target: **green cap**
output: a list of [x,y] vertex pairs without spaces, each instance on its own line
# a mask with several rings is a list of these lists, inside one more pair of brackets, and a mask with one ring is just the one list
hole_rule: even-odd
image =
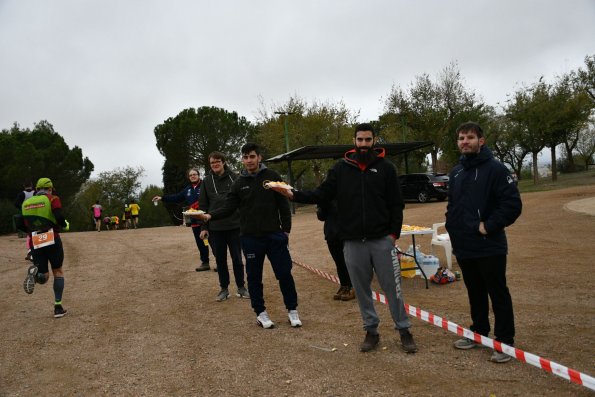
[[51,180],[48,178],[41,178],[37,181],[36,188],[37,189],[42,189],[53,188],[53,184]]

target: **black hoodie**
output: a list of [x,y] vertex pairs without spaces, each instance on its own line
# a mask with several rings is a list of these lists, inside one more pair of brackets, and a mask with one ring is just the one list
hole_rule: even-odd
[[268,181],[283,181],[277,172],[267,168],[264,164],[260,164],[260,168],[256,174],[250,174],[244,169],[232,185],[225,202],[222,207],[209,212],[213,220],[221,219],[233,214],[238,208],[240,212],[240,234],[260,237],[271,233],[284,232],[289,233],[291,229],[291,214],[288,199],[270,189],[264,189],[264,183]]
[[336,198],[338,207],[339,221],[339,236],[341,240],[357,240],[381,238],[391,234],[399,238],[403,219],[403,202],[395,166],[391,162],[384,158],[385,153],[384,149],[374,148],[374,159],[368,164],[363,164],[356,161],[355,149],[348,151],[342,160],[339,160],[329,172],[324,182],[316,190],[306,192],[294,191],[294,202],[325,204]]

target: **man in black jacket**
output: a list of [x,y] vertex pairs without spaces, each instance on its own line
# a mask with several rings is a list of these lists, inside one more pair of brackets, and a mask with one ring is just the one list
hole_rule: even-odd
[[279,284],[288,313],[288,318],[292,327],[298,327],[302,325],[297,312],[297,294],[293,277],[291,273],[292,263],[288,248],[288,236],[291,229],[291,213],[287,199],[266,188],[265,183],[273,181],[283,181],[278,173],[261,164],[262,159],[258,145],[250,142],[241,147],[243,164],[245,168],[238,179],[234,182],[223,206],[208,213],[196,216],[205,221],[222,219],[232,214],[239,209],[240,213],[240,228],[242,249],[245,255],[248,286],[252,307],[257,316],[257,323],[264,328],[273,328],[274,324],[267,313],[264,300],[262,279],[265,254],[268,258]]
[[[215,256],[221,290],[216,297],[216,301],[220,302],[228,299],[229,295],[228,287],[230,283],[230,278],[227,261],[227,253],[228,247],[232,263],[233,271],[237,289],[237,297],[249,299],[249,295],[244,282],[244,267],[241,255],[240,224],[239,213],[236,209],[230,216],[203,224],[200,236],[201,240],[207,238]],[[225,156],[222,152],[212,152],[209,156],[211,172],[203,179],[199,196],[199,208],[206,212],[213,211],[224,206],[227,195],[238,176],[227,167]]]
[[343,250],[343,242],[339,236],[339,217],[336,200],[331,201],[333,202],[317,205],[317,216],[318,220],[323,221],[324,225],[323,229],[325,238],[329,252],[335,263],[337,273],[340,283],[340,287],[333,297],[334,300],[338,300],[347,301],[355,299],[355,294],[347,268],[345,261]]
[[340,239],[344,241],[344,254],[346,263],[358,302],[366,333],[365,339],[360,348],[361,352],[368,352],[376,348],[379,342],[378,324],[379,320],[372,297],[371,282],[375,273],[386,296],[393,321],[400,334],[401,346],[407,353],[417,352],[417,347],[409,330],[411,325],[405,309],[402,295],[400,267],[394,242],[399,238],[403,219],[403,203],[395,166],[384,158],[384,149],[374,147],[376,140],[373,128],[369,123],[357,125],[354,135],[355,148],[347,152],[342,160],[338,161],[329,171],[326,179],[319,187],[312,191],[303,191],[275,189],[280,193],[285,195],[294,201],[304,203],[323,203],[337,199],[339,217]]
[[[515,333],[512,300],[506,282],[507,241],[504,228],[512,224],[521,215],[522,205],[520,195],[514,180],[506,167],[495,159],[485,143],[482,129],[477,123],[467,122],[457,128],[458,146],[461,153],[460,163],[450,172],[446,225],[453,247],[453,252],[462,271],[465,284],[467,288],[471,311],[472,323],[470,329],[486,337],[490,331],[489,314],[489,297],[491,300],[495,319],[494,332],[497,341],[513,346]],[[470,349],[476,346],[475,342],[464,337],[453,344],[457,349]],[[509,361],[512,357],[495,350],[491,358],[492,362],[503,363]]]

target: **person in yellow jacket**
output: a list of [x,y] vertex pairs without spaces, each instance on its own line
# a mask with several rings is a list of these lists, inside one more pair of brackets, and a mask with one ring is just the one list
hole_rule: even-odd
[[136,229],[138,225],[138,215],[139,217],[140,206],[134,201],[136,200],[132,200],[130,205],[129,206],[131,217],[133,227]]
[[59,231],[62,230],[67,231],[69,226],[62,213],[62,205],[59,197],[53,194],[53,182],[48,178],[40,178],[36,185],[36,194],[22,203],[22,212],[24,223],[31,238],[31,243],[33,263],[28,269],[26,278],[23,284],[26,293],[32,294],[36,283],[43,284],[47,282],[49,276],[48,261],[51,266],[53,277],[53,289],[55,297],[54,308],[54,318],[64,317],[67,311],[62,307],[62,296],[64,288],[64,278],[63,267],[64,253]]
[[114,215],[115,216],[111,216],[111,226],[115,229],[113,230],[118,230],[119,226],[119,217]]

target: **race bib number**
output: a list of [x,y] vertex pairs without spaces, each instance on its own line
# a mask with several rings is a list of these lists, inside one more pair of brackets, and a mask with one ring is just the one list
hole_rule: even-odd
[[33,249],[37,249],[55,244],[54,233],[53,228],[48,231],[43,233],[39,232],[32,232],[32,237]]

